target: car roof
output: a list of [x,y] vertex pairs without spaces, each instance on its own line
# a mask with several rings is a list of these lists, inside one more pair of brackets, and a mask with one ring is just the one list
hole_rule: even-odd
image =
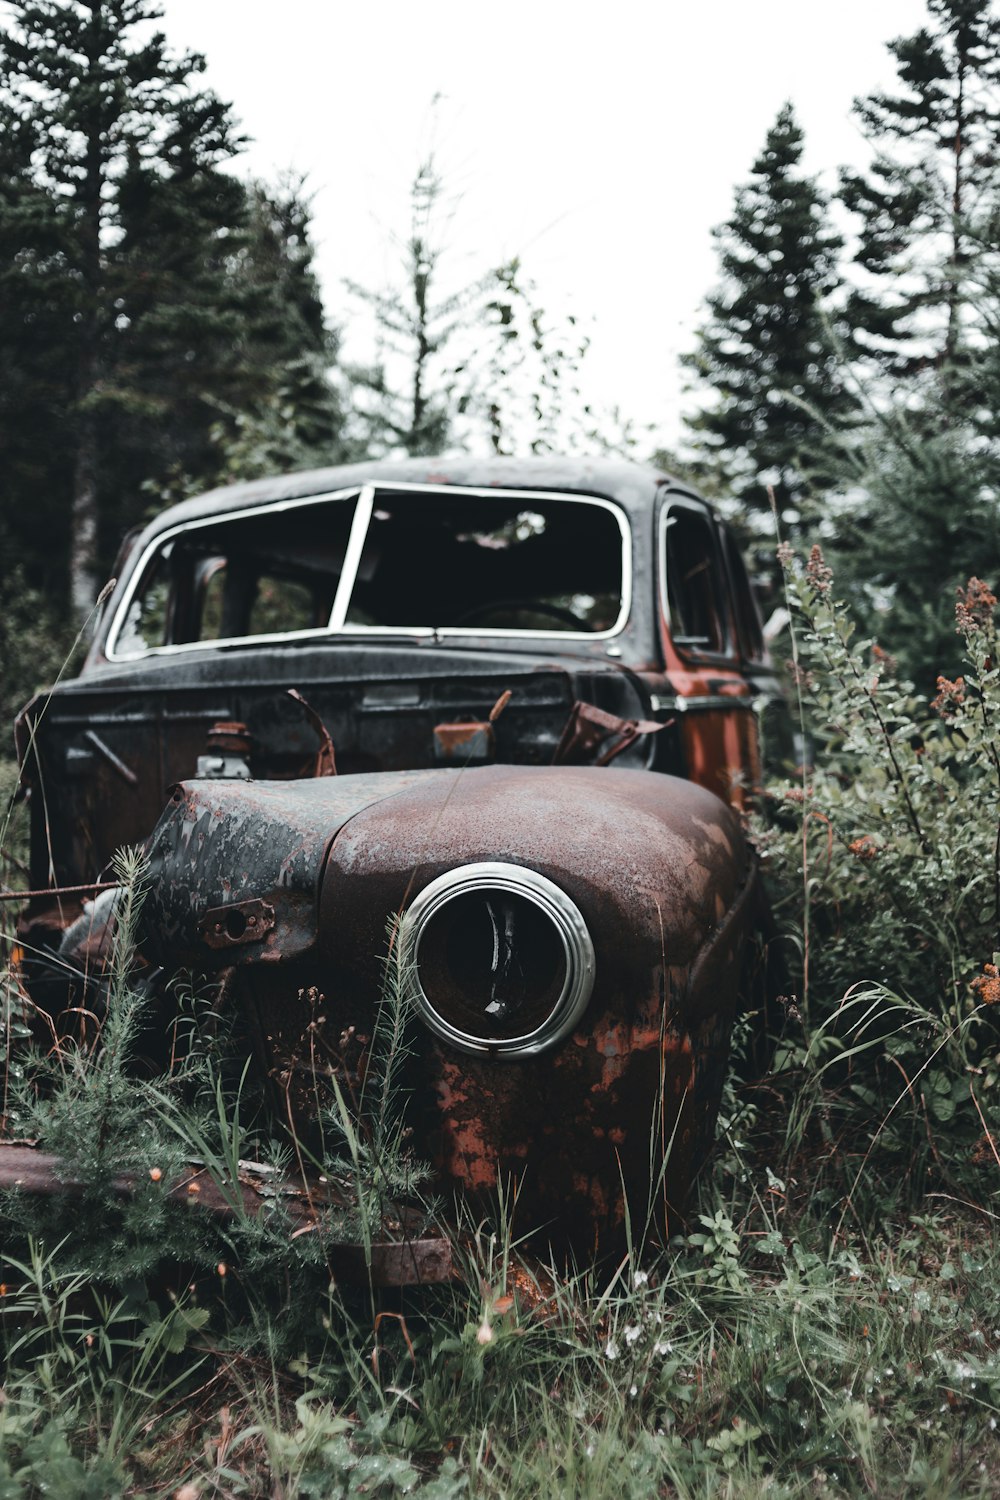
[[659,487],[678,483],[658,467],[634,463],[622,459],[546,457],[535,458],[481,457],[460,454],[397,460],[380,459],[268,477],[218,488],[165,509],[144,530],[147,540],[160,531],[185,523],[248,508],[369,484],[390,487],[394,484],[433,484],[502,489],[552,490],[599,495],[619,502],[628,512],[646,511]]

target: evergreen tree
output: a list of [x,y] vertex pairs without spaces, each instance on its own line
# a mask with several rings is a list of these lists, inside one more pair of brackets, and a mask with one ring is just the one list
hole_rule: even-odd
[[[342,403],[328,373],[336,360],[337,340],[327,327],[313,264],[309,206],[297,182],[272,190],[257,182],[247,188],[227,178],[240,192],[240,207],[231,232],[198,240],[181,235],[174,247],[169,274],[162,263],[131,328],[119,337],[133,413],[118,410],[114,435],[120,462],[130,467],[116,488],[126,497],[138,486],[175,497],[211,483],[336,461],[345,456]],[[166,244],[167,227],[157,236],[149,218],[137,225],[140,272],[152,243]],[[155,449],[151,454],[149,412],[155,413]]]
[[372,311],[376,325],[377,348],[373,362],[353,365],[349,372],[358,396],[364,446],[375,453],[399,451],[412,455],[433,454],[446,448],[458,400],[457,390],[465,362],[455,349],[455,339],[472,304],[480,299],[483,283],[480,278],[444,296],[439,289],[444,251],[445,186],[432,153],[420,163],[410,188],[410,225],[402,247],[402,284],[377,291],[350,281],[349,291]]
[[[138,184],[157,185],[161,200],[173,194],[174,244],[229,227],[242,208],[239,186],[217,170],[238,146],[227,111],[211,94],[193,92],[189,79],[202,65],[196,58],[169,59],[163,37],[149,30],[157,11],[147,0],[18,0],[9,8],[14,22],[0,37],[0,86],[8,115],[31,141],[33,181],[40,212],[45,199],[51,234],[58,239],[58,254],[40,266],[42,297],[73,310],[57,346],[72,372],[69,439],[72,470],[70,565],[72,603],[78,614],[87,610],[96,590],[102,458],[102,420],[122,396],[112,353],[116,334],[134,322],[133,298],[142,278],[123,242],[130,239],[122,208],[122,193],[138,197]],[[182,203],[175,190],[185,177],[196,193]]]
[[856,112],[877,153],[869,172],[842,172],[841,198],[859,220],[859,241],[855,259],[861,282],[850,299],[849,313],[861,349],[880,367],[895,375],[910,376],[930,367],[942,372],[934,397],[947,399],[957,392],[956,371],[967,358],[971,305],[978,295],[978,246],[993,235],[1000,171],[1000,25],[991,0],[927,0],[932,24],[890,43],[902,89],[895,93],[877,93],[856,102]]
[[692,424],[702,466],[709,470],[714,488],[722,481],[752,512],[768,508],[767,484],[773,484],[781,510],[796,509],[828,480],[823,458],[828,424],[847,409],[848,404],[823,310],[838,287],[837,263],[842,240],[825,224],[826,200],[813,180],[800,173],[804,136],[787,103],[770,129],[749,181],[737,190],[733,216],[717,229],[722,285],[708,300],[708,318],[699,331],[697,349],[684,361],[717,393],[715,402],[697,415]]
[[73,415],[74,373],[71,348],[66,346],[66,331],[73,328],[76,291],[66,271],[68,234],[64,216],[57,214],[50,193],[35,182],[31,163],[37,134],[30,118],[21,118],[0,95],[0,368],[4,374],[0,382],[0,527],[5,545],[0,552],[0,574],[13,575],[19,559],[28,563],[32,583],[54,594],[64,590],[65,557],[57,539],[66,527],[66,503],[71,492],[73,465],[68,434]]
[[197,56],[172,57],[154,23],[160,12],[153,0],[12,0],[9,27],[0,33],[0,166],[4,167],[0,199],[0,346],[13,376],[0,403],[0,447],[13,459],[8,524],[44,583],[68,563],[73,607],[85,614],[123,528],[140,520],[150,496],[209,482],[227,469],[226,446],[241,440],[247,417],[266,424],[277,407],[296,440],[332,441],[338,408],[324,369],[332,351],[311,269],[307,205],[293,193],[274,197],[247,188],[226,170],[241,143],[228,106],[197,83],[205,61]]

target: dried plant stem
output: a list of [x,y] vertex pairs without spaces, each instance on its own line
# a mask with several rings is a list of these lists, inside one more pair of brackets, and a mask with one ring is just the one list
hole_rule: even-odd
[[[808,768],[806,762],[806,725],[799,660],[798,643],[786,570],[782,562],[782,579],[786,610],[789,616],[789,627],[792,651],[793,674],[802,751],[800,773],[802,800],[801,834],[803,913],[802,990],[801,1007],[804,1014],[808,1014],[810,982],[809,962],[810,958],[810,901],[808,839],[809,818],[807,813],[808,791]],[[780,551],[782,539],[779,514],[773,485],[767,485],[767,491],[774,522],[776,540]]]

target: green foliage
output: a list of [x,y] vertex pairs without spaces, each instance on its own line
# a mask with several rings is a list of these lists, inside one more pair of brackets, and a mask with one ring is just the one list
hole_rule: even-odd
[[447,446],[461,366],[454,349],[456,336],[482,292],[483,281],[479,277],[454,291],[442,293],[439,285],[445,246],[443,223],[449,216],[443,180],[432,153],[419,163],[410,190],[408,233],[401,246],[402,285],[375,290],[350,282],[348,290],[374,313],[377,333],[376,358],[368,365],[354,365],[349,374],[361,397],[360,413],[365,429],[365,447],[377,453],[399,451],[412,455],[437,453]]
[[1000,1039],[990,1005],[1000,994],[994,980],[1000,942],[1000,739],[1000,689],[994,596],[977,578],[962,592],[955,612],[969,661],[964,677],[938,680],[938,694],[932,704],[896,676],[893,659],[875,643],[857,639],[849,611],[834,598],[832,576],[818,547],[803,567],[785,552],[787,588],[803,631],[795,665],[797,689],[817,748],[817,763],[803,780],[773,790],[775,823],[761,832],[762,849],[784,901],[785,918],[799,934],[801,1005],[816,1032],[807,1048],[807,1063],[842,1081],[854,1106],[863,1105],[880,1129],[886,1107],[904,1105],[910,1130],[894,1132],[895,1147],[915,1161],[925,1127],[948,1126],[947,1156],[957,1160],[1000,1107]]
[[697,415],[692,424],[701,462],[717,482],[721,473],[737,498],[752,511],[769,511],[768,482],[773,484],[780,510],[798,509],[808,495],[832,482],[823,460],[829,426],[851,408],[822,308],[838,287],[837,257],[842,241],[826,224],[826,200],[814,181],[800,174],[804,138],[790,105],[785,105],[771,128],[748,183],[737,190],[733,216],[716,231],[722,282],[707,302],[709,317],[699,332],[698,348],[685,362],[713,389],[717,399]]
[[[844,454],[844,472],[855,474],[859,487],[850,507],[841,507],[836,516],[836,536],[829,549],[838,574],[838,583],[863,631],[873,636],[891,632],[900,675],[909,679],[930,696],[937,673],[953,674],[961,668],[962,646],[954,631],[955,592],[1000,549],[1000,471],[996,449],[971,422],[942,423],[906,408],[901,398],[889,411],[870,410],[868,426],[854,434]],[[982,394],[989,400],[990,387],[984,385]]]
[[857,101],[856,114],[876,153],[869,173],[843,172],[840,198],[858,218],[859,234],[855,260],[861,274],[848,309],[861,347],[881,366],[896,374],[916,376],[931,363],[939,368],[938,396],[947,396],[958,365],[964,360],[973,321],[972,303],[977,276],[976,240],[995,216],[998,179],[996,141],[1000,123],[1000,25],[991,0],[928,0],[929,25],[888,45],[897,65],[899,92],[877,93]]
[[[429,455],[458,444],[481,446],[484,438],[494,453],[552,453],[582,439],[600,446],[602,425],[582,400],[577,376],[589,342],[572,315],[559,320],[545,312],[518,256],[486,269],[463,284],[448,290],[448,228],[457,209],[433,151],[420,162],[411,187],[409,232],[400,244],[400,282],[376,289],[349,282],[348,288],[360,305],[369,309],[375,324],[374,358],[348,368],[356,399],[359,448],[375,454]],[[632,440],[626,423],[625,443]]]
[[6,456],[8,523],[34,583],[59,596],[69,567],[77,612],[86,613],[125,529],[140,520],[149,495],[209,484],[225,470],[227,443],[248,440],[240,419],[265,433],[269,460],[288,465],[308,449],[325,459],[334,458],[341,414],[324,370],[333,353],[310,264],[307,205],[296,187],[274,193],[242,184],[225,169],[243,143],[227,106],[197,83],[205,61],[196,55],[173,57],[151,24],[160,14],[152,0],[101,0],[93,5],[59,0],[17,0],[0,35],[0,164],[5,185],[0,192],[0,349],[8,375],[0,408],[0,441]]

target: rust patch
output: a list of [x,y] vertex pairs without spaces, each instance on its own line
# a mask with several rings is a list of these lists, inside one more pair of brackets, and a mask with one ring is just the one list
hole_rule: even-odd
[[275,914],[273,905],[262,900],[252,899],[214,908],[206,912],[199,925],[205,945],[212,949],[224,949],[243,944],[262,941],[275,925]]
[[450,762],[461,765],[492,760],[495,753],[495,737],[492,723],[479,721],[455,723],[440,723],[434,727],[435,755],[437,760],[446,763]]

